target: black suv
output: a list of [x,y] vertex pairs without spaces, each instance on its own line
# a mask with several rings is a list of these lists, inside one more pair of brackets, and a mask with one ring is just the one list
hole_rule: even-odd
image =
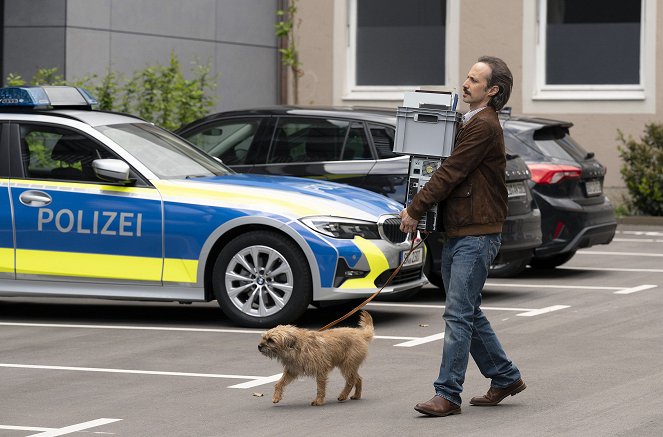
[[554,268],[570,260],[578,249],[611,242],[615,234],[617,224],[613,206],[603,192],[603,183],[606,169],[595,157],[593,152],[588,152],[570,136],[570,128],[574,125],[568,122],[539,118],[511,116],[508,110],[500,114],[507,151],[520,156],[526,161],[531,173],[530,187],[541,213],[543,244],[535,249],[535,255],[529,263],[534,268]]
[[[278,106],[267,108],[219,113],[205,117],[179,129],[177,133],[210,154],[219,158],[227,165],[239,172],[307,177],[345,183],[377,192],[404,203],[410,157],[393,154],[396,120],[395,111],[372,108],[311,108]],[[508,155],[506,177],[509,196],[509,214],[502,233],[503,241],[501,251],[491,270],[491,276],[507,276],[521,272],[533,256],[533,250],[541,244],[540,215],[529,188],[530,172],[524,161],[516,156]],[[433,233],[427,240],[429,258],[426,267],[426,273],[431,283],[442,287],[440,272],[441,234]]]

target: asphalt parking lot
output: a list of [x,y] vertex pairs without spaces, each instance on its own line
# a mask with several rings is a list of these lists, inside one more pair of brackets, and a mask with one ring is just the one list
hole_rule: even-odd
[[[515,279],[489,279],[484,290],[483,307],[511,358],[517,363],[529,388],[496,407],[470,407],[468,398],[485,392],[489,385],[472,362],[467,373],[462,414],[445,418],[426,418],[413,411],[414,404],[430,399],[439,363],[443,333],[442,314],[444,302],[440,291],[428,286],[411,302],[374,302],[367,307],[375,321],[376,336],[361,372],[364,379],[363,399],[339,403],[335,399],[343,384],[336,370],[329,379],[327,405],[310,407],[316,388],[312,379],[302,379],[289,385],[280,404],[271,404],[272,388],[281,371],[279,364],[258,354],[257,346],[261,331],[238,328],[224,318],[215,303],[187,305],[86,300],[0,299],[0,436],[82,436],[86,435],[149,436],[340,436],[428,435],[595,436],[663,436],[663,318],[663,226],[620,226],[612,244],[581,250],[566,266],[550,272],[530,271]],[[309,309],[299,326],[316,329],[344,313],[340,309]]]

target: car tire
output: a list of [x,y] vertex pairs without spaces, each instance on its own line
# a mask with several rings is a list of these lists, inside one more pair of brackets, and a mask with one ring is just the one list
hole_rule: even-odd
[[503,263],[492,264],[488,273],[488,277],[499,278],[505,278],[514,277],[518,275],[524,271],[529,262],[531,258],[529,257],[508,261]]
[[530,262],[530,267],[537,269],[552,269],[563,264],[567,262],[575,255],[575,251],[568,252],[562,253],[548,257],[534,257]]
[[438,273],[431,273],[425,276],[427,277],[427,278],[431,284],[443,290],[444,291],[445,290],[443,281],[441,275]]
[[294,322],[304,313],[312,299],[311,274],[305,256],[296,244],[284,236],[270,231],[254,231],[239,236],[230,241],[221,251],[215,263],[213,273],[213,291],[219,305],[228,318],[242,326],[257,328],[265,328]]
[[430,284],[441,289],[442,291],[446,291],[445,290],[441,274],[440,272],[434,272],[432,267],[433,265],[432,257],[430,248],[427,246],[427,253],[426,260],[424,268],[424,273]]

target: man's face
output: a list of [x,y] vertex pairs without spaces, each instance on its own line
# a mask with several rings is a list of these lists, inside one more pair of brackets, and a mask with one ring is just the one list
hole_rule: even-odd
[[470,111],[487,105],[492,96],[496,94],[498,90],[498,86],[492,86],[487,90],[488,80],[492,73],[492,71],[489,65],[481,62],[478,62],[472,66],[463,85],[463,89],[462,100],[470,105]]

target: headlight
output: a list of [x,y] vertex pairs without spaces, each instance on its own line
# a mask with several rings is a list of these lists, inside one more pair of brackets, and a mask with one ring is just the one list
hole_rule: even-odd
[[327,236],[344,239],[351,239],[358,236],[368,239],[381,239],[378,229],[377,223],[344,218],[325,216],[320,216],[316,217],[306,217],[299,220],[308,227]]

